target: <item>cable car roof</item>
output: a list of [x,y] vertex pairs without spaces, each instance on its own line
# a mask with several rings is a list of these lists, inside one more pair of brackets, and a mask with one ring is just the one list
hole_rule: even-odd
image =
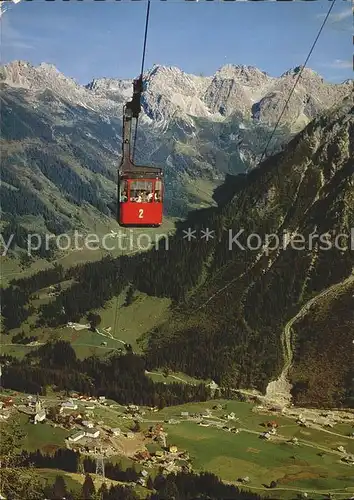
[[163,174],[162,168],[158,167],[150,166],[137,166],[130,162],[127,162],[120,166],[120,175],[126,177],[131,177],[133,178],[137,176],[155,177],[157,176],[161,177]]

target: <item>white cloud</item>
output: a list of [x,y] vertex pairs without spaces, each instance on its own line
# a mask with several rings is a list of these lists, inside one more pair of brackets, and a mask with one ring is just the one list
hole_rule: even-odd
[[[330,14],[328,20],[334,22],[339,22],[350,17],[351,16],[353,16],[353,9],[349,8],[337,13]],[[315,16],[319,19],[323,19],[325,18],[327,14],[326,13],[322,13]]]
[[[34,37],[23,36],[20,31],[19,31],[13,27],[10,14],[3,16],[4,10],[2,10],[1,27],[1,43],[2,53],[4,54],[7,49],[11,49],[32,50],[34,47],[32,43],[36,40]],[[4,11],[8,10],[8,8]]]
[[350,7],[349,9],[341,11],[341,12],[334,14],[330,15],[329,19],[330,19],[335,22],[339,22],[352,16],[353,16],[353,11]]
[[339,68],[353,68],[353,61],[349,61],[337,59],[336,61],[335,59],[334,65]]
[[320,66],[329,68],[340,69],[353,69],[353,61],[349,60],[348,60],[337,59],[330,63],[319,64],[321,65]]

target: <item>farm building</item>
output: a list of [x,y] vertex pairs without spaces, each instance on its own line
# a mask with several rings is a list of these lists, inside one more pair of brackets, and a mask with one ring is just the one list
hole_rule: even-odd
[[85,427],[92,429],[94,426],[93,422],[89,421],[85,421],[87,420],[83,421],[82,420],[82,425]]
[[66,401],[68,402],[63,402],[61,406],[62,409],[66,409],[75,410],[78,408],[77,404],[76,404],[72,401]]
[[76,442],[84,437],[85,437],[85,432],[81,431],[77,432],[68,438],[68,440],[72,442]]
[[95,438],[99,437],[100,431],[97,429],[90,429],[86,431],[85,432],[85,436],[91,438]]

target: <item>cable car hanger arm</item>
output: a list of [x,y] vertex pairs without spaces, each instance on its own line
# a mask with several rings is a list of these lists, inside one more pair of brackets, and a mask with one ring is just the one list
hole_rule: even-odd
[[132,120],[135,119],[137,123],[139,115],[141,111],[141,95],[143,90],[143,86],[142,75],[133,82],[133,96],[131,101],[127,102],[123,109],[123,144],[122,159],[121,164],[132,163],[131,147],[132,125]]
[[[121,165],[129,163],[129,164],[133,164],[136,142],[138,122],[139,115],[141,111],[141,95],[143,91],[143,78],[146,48],[148,29],[150,9],[150,0],[148,0],[146,15],[144,39],[142,57],[141,69],[139,78],[133,81],[133,95],[132,100],[127,103],[126,104],[123,110],[123,148]],[[131,146],[132,124],[132,118],[136,120],[133,150],[131,155]]]

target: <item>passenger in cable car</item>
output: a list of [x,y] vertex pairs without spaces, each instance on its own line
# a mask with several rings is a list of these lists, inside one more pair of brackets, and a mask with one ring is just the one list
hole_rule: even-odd
[[120,202],[126,202],[128,199],[126,191],[122,191],[124,192],[121,194]]

